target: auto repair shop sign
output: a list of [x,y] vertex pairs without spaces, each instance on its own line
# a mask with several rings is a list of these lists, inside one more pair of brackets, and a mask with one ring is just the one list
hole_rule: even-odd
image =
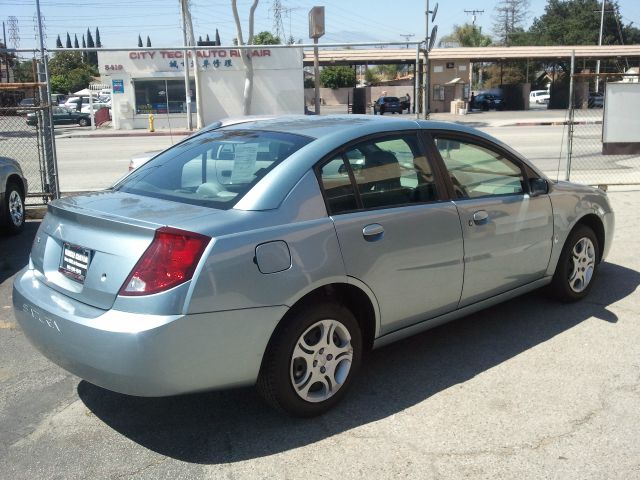
[[[128,51],[116,52],[98,52],[100,73],[106,75],[129,74],[129,75],[150,74],[157,72],[183,72],[186,60],[192,68],[196,60],[201,71],[243,70],[244,66],[241,56],[241,50],[235,49],[208,49],[206,50],[197,50],[195,58],[192,51],[185,52],[180,50]],[[302,49],[297,48],[285,49],[273,49],[257,48],[249,51],[253,61],[254,68],[260,69],[265,68],[269,69],[290,68],[302,67]]]

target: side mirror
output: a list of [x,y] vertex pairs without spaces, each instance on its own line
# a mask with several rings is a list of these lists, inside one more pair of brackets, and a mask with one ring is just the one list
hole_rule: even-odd
[[529,188],[531,197],[546,194],[547,194],[549,190],[549,186],[547,180],[540,178],[533,178],[529,180]]

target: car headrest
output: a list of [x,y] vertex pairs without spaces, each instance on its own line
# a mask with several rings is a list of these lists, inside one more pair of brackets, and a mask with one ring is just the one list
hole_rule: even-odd
[[392,152],[384,151],[374,151],[376,152],[367,153],[365,157],[365,163],[366,167],[372,167],[397,164],[398,160]]

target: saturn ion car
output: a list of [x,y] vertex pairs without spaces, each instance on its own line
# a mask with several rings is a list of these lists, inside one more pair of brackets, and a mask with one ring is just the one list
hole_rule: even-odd
[[591,290],[598,267],[610,249],[615,218],[604,191],[586,186],[551,181],[510,147],[474,129],[447,123],[350,115],[346,116],[299,116],[250,121],[206,130],[155,156],[107,191],[53,201],[34,241],[29,263],[15,278],[13,298],[16,317],[30,341],[49,359],[87,381],[114,391],[141,396],[163,396],[255,384],[269,403],[297,416],[315,416],[332,407],[347,393],[367,351],[544,286],[562,301],[580,300]]

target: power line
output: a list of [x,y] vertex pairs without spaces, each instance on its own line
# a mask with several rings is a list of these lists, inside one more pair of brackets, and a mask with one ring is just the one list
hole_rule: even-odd
[[477,18],[477,14],[481,14],[484,13],[484,10],[466,10],[465,8],[464,12],[468,14],[472,15],[472,25],[476,25],[475,24]]
[[[409,42],[411,38],[415,36],[415,34],[411,33],[413,34],[399,34],[399,36],[404,37],[407,42]],[[406,48],[409,48],[408,43]]]

